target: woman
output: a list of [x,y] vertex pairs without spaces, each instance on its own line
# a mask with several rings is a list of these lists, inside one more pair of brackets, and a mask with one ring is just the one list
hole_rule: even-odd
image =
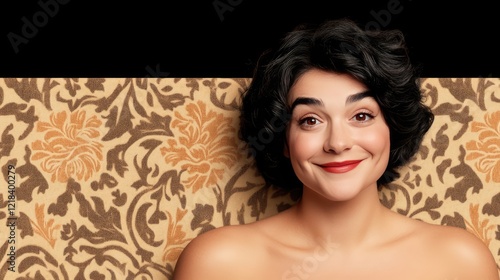
[[[429,108],[425,106],[418,81],[418,71],[411,65],[403,37],[399,31],[364,31],[349,19],[327,21],[316,27],[301,27],[289,33],[276,50],[268,52],[261,57],[250,86],[242,99],[241,122],[241,137],[247,141],[261,175],[270,183],[291,190],[301,187],[302,195],[296,205],[274,216],[250,224],[229,226],[213,230],[197,237],[187,246],[178,260],[174,274],[174,280],[197,279],[363,279],[444,279],[499,280],[497,266],[488,248],[477,238],[463,229],[429,224],[398,214],[383,206],[379,199],[378,190],[398,177],[397,169],[407,163],[419,149],[423,137],[433,122],[433,116]],[[264,133],[269,136],[265,144],[253,145],[251,140]]]

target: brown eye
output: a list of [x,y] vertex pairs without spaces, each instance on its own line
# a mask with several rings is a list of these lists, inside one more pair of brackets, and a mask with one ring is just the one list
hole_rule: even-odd
[[318,124],[319,123],[318,119],[317,119],[313,117],[307,117],[305,118],[304,118],[299,121],[299,125],[309,126],[313,126]]
[[367,113],[359,113],[354,116],[354,120],[360,122],[364,122],[369,120],[373,118],[373,116]]
[[313,118],[307,118],[305,121],[306,124],[309,125],[313,125],[317,124],[317,119]]

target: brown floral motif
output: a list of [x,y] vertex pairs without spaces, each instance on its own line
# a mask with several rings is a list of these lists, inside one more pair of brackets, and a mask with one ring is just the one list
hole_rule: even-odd
[[469,141],[466,145],[467,153],[466,160],[477,160],[475,166],[478,171],[486,174],[486,182],[500,182],[500,110],[484,116],[484,123],[475,121],[472,122],[471,127],[471,132],[480,132],[476,140]]
[[132,279],[131,277],[127,277],[130,271],[126,271],[126,265],[121,263],[107,260],[105,255],[104,257],[99,256],[88,261],[82,269],[78,275],[76,275],[74,279],[95,279],[99,280],[110,279]]
[[30,219],[30,221],[34,229],[34,232],[39,235],[48,242],[53,249],[56,241],[56,239],[54,236],[54,232],[60,229],[62,225],[54,225],[54,219],[46,220],[44,210],[45,204],[39,205],[37,202],[35,205],[35,210],[36,222]]
[[59,260],[57,255],[52,254],[52,250],[48,250],[42,246],[35,245],[33,244],[16,248],[17,250],[16,254],[19,261],[18,264],[18,277],[17,277],[9,271],[4,276],[0,271],[0,279],[18,279],[16,280],[25,279],[77,279],[69,277],[67,270],[69,266],[63,260]]
[[103,158],[102,151],[103,146],[99,141],[100,134],[99,129],[102,123],[96,116],[87,117],[85,111],[77,111],[70,113],[69,118],[67,112],[63,111],[62,112],[50,114],[50,122],[38,122],[36,127],[38,132],[45,132],[43,140],[37,140],[32,143],[32,148],[35,152],[32,156],[32,160],[42,160],[41,167],[43,171],[52,174],[51,181],[67,182],[69,178],[74,178],[87,181],[92,175],[100,170],[101,162]]
[[184,115],[177,111],[171,123],[172,129],[178,129],[178,136],[167,140],[166,147],[161,147],[161,152],[167,163],[175,165],[181,164],[180,168],[187,171],[189,177],[182,181],[187,188],[191,188],[193,193],[205,186],[213,186],[221,179],[227,168],[233,166],[238,160],[239,156],[235,130],[231,123],[233,119],[211,110],[207,110],[207,105],[199,100],[196,104],[192,103],[185,105],[186,114]]

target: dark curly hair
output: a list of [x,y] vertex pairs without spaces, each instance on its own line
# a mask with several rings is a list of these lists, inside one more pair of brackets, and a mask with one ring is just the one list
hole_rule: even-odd
[[315,26],[301,26],[288,33],[276,48],[263,53],[258,62],[251,83],[242,98],[240,124],[240,138],[247,142],[250,154],[254,156],[257,168],[268,183],[287,189],[301,188],[302,184],[295,175],[289,159],[284,154],[284,145],[286,145],[286,130],[291,114],[287,101],[288,92],[295,82],[302,74],[311,69],[319,69],[332,72],[348,74],[367,86],[380,107],[390,131],[390,155],[388,165],[384,173],[377,181],[379,187],[386,185],[399,177],[398,168],[406,164],[418,151],[424,136],[432,124],[434,116],[429,107],[425,105],[420,85],[418,68],[411,64],[403,33],[398,30],[363,30],[351,19],[337,19],[324,22]]

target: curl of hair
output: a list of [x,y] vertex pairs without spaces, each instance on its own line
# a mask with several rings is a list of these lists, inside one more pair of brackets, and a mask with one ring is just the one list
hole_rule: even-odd
[[407,164],[418,151],[425,134],[433,123],[434,116],[429,107],[425,106],[420,86],[418,69],[411,64],[403,34],[398,30],[383,30],[373,31],[361,29],[354,21],[347,19],[338,19],[325,22],[316,26],[301,26],[288,33],[277,47],[262,54],[255,69],[252,81],[242,97],[240,121],[240,137],[249,145],[249,151],[254,157],[257,168],[268,183],[290,190],[303,187],[294,172],[289,159],[284,154],[286,142],[286,130],[291,114],[287,99],[288,92],[298,78],[305,72],[311,69],[320,69],[326,71],[350,75],[368,87],[369,91],[375,99],[380,107],[390,131],[390,150],[389,163],[384,173],[377,182],[379,186],[384,186],[399,177],[398,168]]

